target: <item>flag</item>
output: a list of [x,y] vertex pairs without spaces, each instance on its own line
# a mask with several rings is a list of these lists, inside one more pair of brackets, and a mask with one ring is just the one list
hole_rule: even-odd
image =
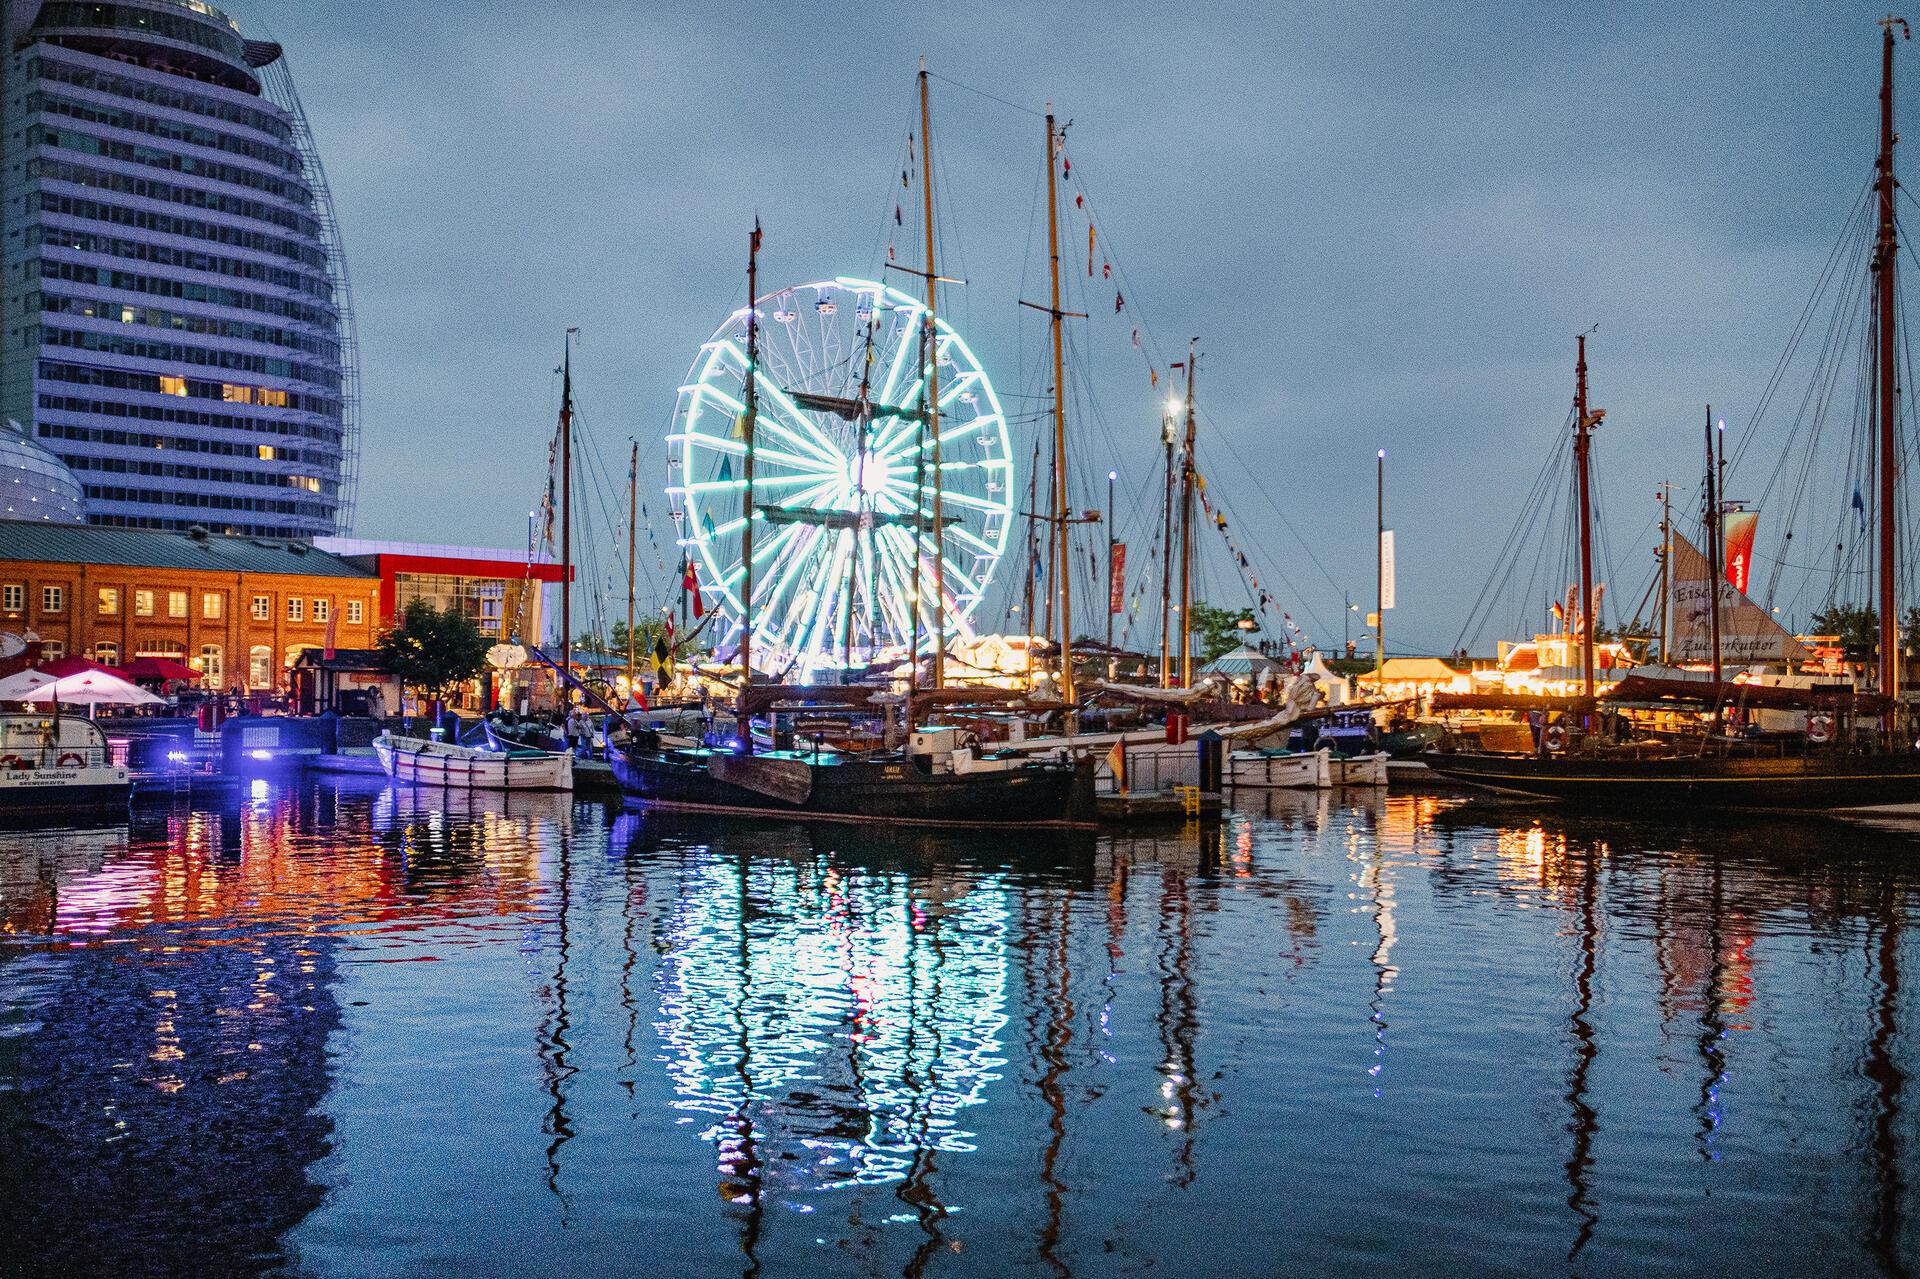
[[1858,514],[1859,530],[1863,535],[1866,530],[1866,517],[1865,506],[1860,489],[1856,486],[1852,498],[1851,506]]
[[1102,265],[1102,274],[1103,278],[1111,278],[1112,270],[1110,262],[1103,260]]
[[323,660],[333,660],[336,654],[337,616],[330,607],[324,636],[323,655]]
[[1093,266],[1094,262],[1096,233],[1094,228],[1090,223],[1088,239],[1088,258],[1087,273],[1090,278],[1093,274]]
[[704,616],[704,607],[699,588],[697,575],[691,556],[686,561],[682,581],[683,592],[689,594],[693,617],[698,620]]
[[1131,342],[1133,346],[1138,350],[1141,346],[1141,337],[1139,329],[1136,328],[1132,330]]
[[1724,540],[1723,566],[1726,579],[1738,591],[1744,594],[1749,590],[1751,562],[1757,527],[1758,511],[1736,510],[1723,513],[1722,519]]
[[1124,299],[1122,293],[1116,292],[1115,309],[1115,313],[1118,314],[1124,309]]
[[1126,758],[1124,739],[1115,742],[1105,760],[1115,780],[1116,789],[1123,793],[1127,791]]
[[1157,369],[1150,366],[1150,383],[1153,388],[1157,389],[1158,374]]
[[762,246],[763,233],[757,215],[751,235],[750,244],[751,251],[757,253]]
[[909,180],[907,170],[903,169],[901,177],[903,189],[909,189]]
[[1075,200],[1075,204],[1076,208],[1084,208],[1084,198],[1083,194],[1076,193]]
[[1110,614],[1119,614],[1123,612],[1127,546],[1125,542],[1115,542],[1111,545],[1109,575],[1111,582],[1109,609]]
[[746,435],[746,415],[744,411],[734,417],[730,433],[732,438],[744,440]]
[[725,483],[732,482],[733,474],[730,462],[730,456],[723,456],[718,475],[719,482]]
[[716,534],[715,526],[710,512],[702,515],[702,528],[705,537],[710,540],[714,538]]
[[902,213],[902,209],[900,205],[896,203],[895,216],[896,226],[903,226]]
[[652,655],[657,684],[663,687],[672,682],[674,666],[672,648],[668,642],[667,634],[663,631],[656,639]]

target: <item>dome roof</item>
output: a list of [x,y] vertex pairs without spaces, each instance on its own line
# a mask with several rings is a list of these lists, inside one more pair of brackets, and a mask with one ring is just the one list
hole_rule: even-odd
[[0,519],[29,520],[63,524],[79,524],[85,521],[84,489],[78,479],[59,457],[23,432],[16,421],[8,420],[0,429]]

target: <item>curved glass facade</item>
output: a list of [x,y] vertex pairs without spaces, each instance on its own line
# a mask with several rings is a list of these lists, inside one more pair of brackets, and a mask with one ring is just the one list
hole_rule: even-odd
[[0,425],[0,519],[75,524],[85,522],[85,506],[82,485],[69,468],[50,451],[21,433],[13,424]]
[[323,179],[276,45],[243,39],[236,23],[204,0],[123,0],[119,3],[12,2],[0,91],[5,162],[0,174],[0,307],[0,417],[14,417],[79,476],[91,522],[149,528],[207,527],[245,535],[304,538],[343,532],[350,518],[355,414],[343,271]]

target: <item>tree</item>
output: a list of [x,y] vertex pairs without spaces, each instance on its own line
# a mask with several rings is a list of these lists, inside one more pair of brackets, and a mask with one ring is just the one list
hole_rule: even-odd
[[1244,636],[1251,628],[1240,626],[1242,622],[1253,622],[1252,611],[1243,609],[1236,611],[1212,606],[1202,602],[1192,604],[1191,629],[1199,644],[1197,658],[1201,664],[1209,663],[1238,647],[1244,642]]
[[408,601],[395,625],[381,634],[375,645],[404,686],[418,690],[433,701],[443,701],[460,685],[484,672],[491,642],[458,607],[441,611],[419,598]]
[[1813,614],[1811,621],[1811,634],[1837,636],[1842,646],[1852,648],[1871,648],[1878,643],[1879,622],[1877,609],[1866,606],[1835,604]]

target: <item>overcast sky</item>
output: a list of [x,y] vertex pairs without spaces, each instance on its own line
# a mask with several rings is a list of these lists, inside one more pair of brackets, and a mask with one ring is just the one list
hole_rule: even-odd
[[[543,480],[562,330],[580,325],[579,396],[591,432],[612,450],[638,437],[656,516],[675,391],[699,345],[743,298],[743,236],[757,210],[767,226],[764,282],[877,273],[875,228],[889,217],[921,52],[936,72],[1032,111],[1051,97],[1130,288],[1128,319],[1174,355],[1196,334],[1203,347],[1201,463],[1270,587],[1316,639],[1338,643],[1344,590],[1371,598],[1375,449],[1389,449],[1389,523],[1398,529],[1400,590],[1388,637],[1394,651],[1450,649],[1571,402],[1574,334],[1592,328],[1593,402],[1610,410],[1600,442],[1616,605],[1629,609],[1650,572],[1654,483],[1695,477],[1704,402],[1737,426],[1756,401],[1874,160],[1880,9],[1866,3],[1695,5],[1105,5],[771,6],[235,0],[241,23],[284,42],[326,165],[349,253],[364,369],[359,535],[518,547]],[[1002,388],[1032,386],[1040,332],[1015,304],[1045,263],[1030,252],[1041,127],[1026,112],[936,81],[936,130],[947,182],[941,222],[963,247],[967,285],[950,314]],[[1152,485],[1160,405],[1124,327],[1089,321],[1077,337],[1096,399],[1075,424],[1080,475]],[[1206,591],[1225,603],[1245,600],[1215,542]],[[1121,534],[1145,543],[1153,512],[1123,512]],[[1920,65],[1906,45],[1901,83],[1920,102]]]

